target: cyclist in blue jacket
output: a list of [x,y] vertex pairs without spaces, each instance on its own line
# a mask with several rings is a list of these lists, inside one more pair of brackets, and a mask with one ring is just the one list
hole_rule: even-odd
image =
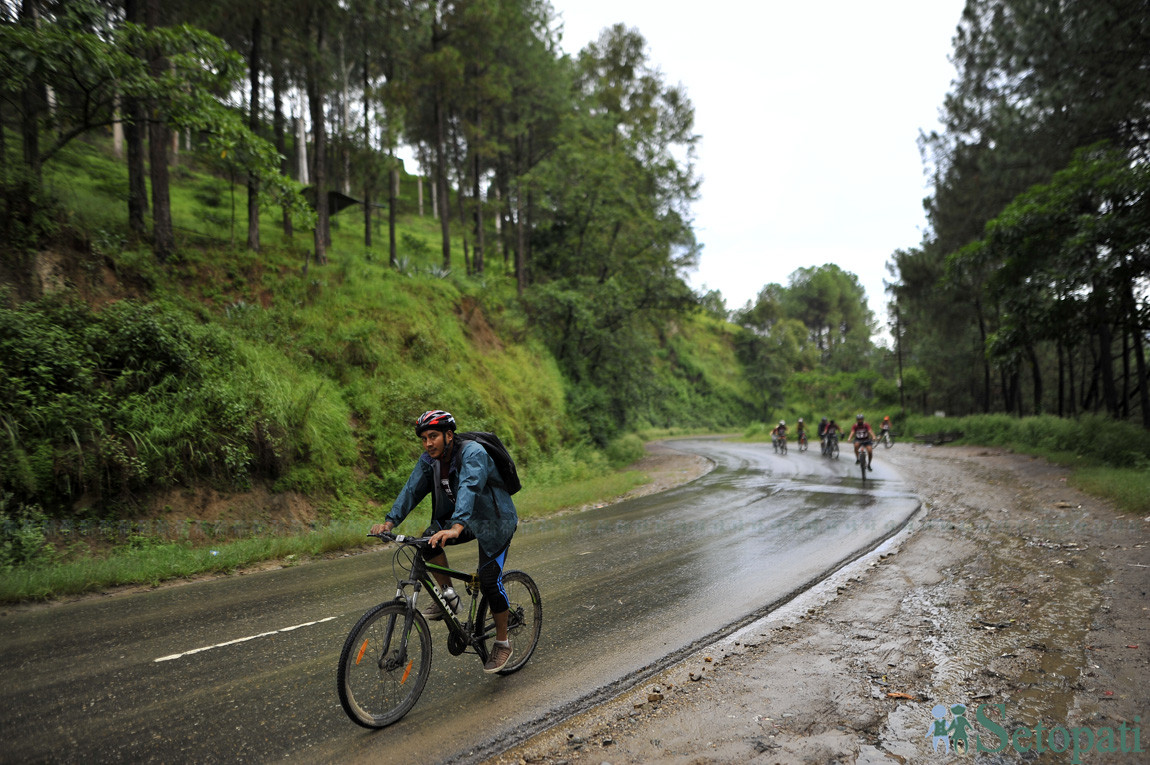
[[[420,550],[428,562],[447,567],[446,546],[477,540],[479,544],[478,574],[482,591],[490,606],[496,628],[496,639],[484,672],[496,673],[506,665],[512,654],[507,629],[509,607],[502,579],[508,548],[517,525],[517,513],[494,462],[481,445],[472,441],[455,439],[456,421],[450,413],[442,410],[431,410],[417,417],[415,430],[425,449],[383,523],[374,525],[370,533],[391,532],[429,493],[432,497],[432,520],[422,536],[430,536],[429,546]],[[434,600],[424,613],[429,619],[443,619],[443,609]],[[443,590],[451,585],[450,577],[432,572]]]

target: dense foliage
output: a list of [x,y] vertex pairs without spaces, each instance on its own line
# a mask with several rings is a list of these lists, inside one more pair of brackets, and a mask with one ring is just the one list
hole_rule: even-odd
[[[556,15],[546,0],[440,2],[433,0],[362,0],[352,3],[301,0],[272,7],[265,2],[183,3],[23,0],[1,25],[4,71],[16,72],[0,86],[6,117],[19,130],[20,146],[2,146],[4,157],[21,147],[41,201],[40,165],[58,160],[55,135],[71,139],[124,125],[128,171],[121,193],[128,202],[129,243],[143,233],[133,217],[148,205],[134,179],[132,137],[147,132],[149,162],[153,250],[168,258],[180,231],[172,226],[172,196],[182,186],[154,173],[165,162],[164,136],[150,132],[158,126],[177,133],[199,162],[248,185],[248,249],[261,246],[261,205],[286,198],[266,193],[283,185],[283,177],[266,171],[272,164],[307,183],[316,215],[312,248],[303,265],[327,263],[338,201],[320,189],[362,192],[365,247],[373,241],[372,200],[383,197],[387,212],[389,263],[398,269],[425,241],[403,237],[399,181],[405,174],[393,155],[401,139],[415,147],[428,174],[429,205],[437,217],[441,275],[458,271],[481,278],[500,257],[514,281],[533,334],[548,347],[569,383],[569,404],[578,430],[600,446],[635,426],[679,420],[677,383],[649,374],[672,327],[689,321],[699,302],[683,278],[698,256],[688,208],[695,198],[693,108],[682,88],[670,86],[647,60],[646,43],[637,31],[617,24],[574,59],[559,53]],[[30,232],[19,240],[33,247],[38,236],[15,203],[27,189],[22,164],[4,162],[14,221]],[[730,401],[701,415],[706,423],[731,424],[742,401]],[[311,223],[293,204],[285,208],[283,233]],[[284,101],[306,94],[293,126],[286,120]],[[248,98],[237,98],[243,80]],[[146,106],[146,115],[125,107]]]
[[180,484],[207,477],[226,487],[247,485],[252,478],[283,479],[285,488],[301,482],[293,467],[305,461],[311,470],[326,470],[325,484],[347,483],[356,454],[347,411],[335,397],[324,395],[328,386],[320,377],[286,367],[262,368],[257,350],[243,347],[217,327],[201,324],[174,305],[123,300],[96,314],[84,304],[46,300],[0,311],[0,417],[6,442],[0,482],[21,496],[55,508],[79,496],[92,508],[131,501],[141,489]]
[[1077,414],[1094,411],[1150,426],[1150,369],[1145,365],[1150,328],[1150,77],[1150,16],[1140,0],[1073,1],[1055,4],[1033,0],[968,0],[954,45],[958,76],[943,109],[944,129],[923,138],[922,145],[933,166],[934,191],[926,202],[930,228],[921,245],[893,254],[895,323],[906,362],[922,368],[933,382],[928,405],[953,413],[992,412]]
[[[804,267],[729,315],[719,294],[695,295],[684,279],[699,257],[690,214],[698,193],[693,106],[682,88],[665,83],[638,31],[616,24],[574,57],[559,52],[560,28],[548,0],[231,0],[25,0],[0,3],[0,190],[5,209],[0,330],[0,487],[8,513],[34,513],[24,503],[99,513],[130,505],[152,491],[200,482],[240,488],[254,483],[326,497],[332,511],[389,497],[416,451],[405,423],[429,404],[459,411],[469,428],[502,430],[522,463],[574,474],[590,465],[636,452],[628,433],[643,427],[737,429],[783,416],[905,411],[1101,413],[1150,424],[1145,356],[1148,323],[1147,20],[1131,0],[1063,3],[1054,13],[1038,0],[969,0],[956,41],[957,80],[944,109],[946,129],[922,139],[935,175],[926,240],[892,258],[894,350],[872,344],[876,323],[857,277],[832,264]],[[396,156],[400,145],[412,146],[427,177],[412,176]]]

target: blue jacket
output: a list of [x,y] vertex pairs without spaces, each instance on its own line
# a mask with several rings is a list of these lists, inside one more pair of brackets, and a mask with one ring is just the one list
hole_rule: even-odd
[[387,515],[387,520],[396,526],[430,493],[432,497],[432,518],[446,528],[458,522],[473,534],[486,554],[494,557],[508,544],[515,531],[518,522],[516,510],[493,461],[481,445],[472,441],[455,441],[455,451],[451,460],[448,479],[454,501],[440,487],[440,462],[423,453]]

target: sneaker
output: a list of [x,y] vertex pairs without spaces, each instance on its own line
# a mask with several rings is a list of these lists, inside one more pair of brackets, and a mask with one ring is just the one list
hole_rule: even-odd
[[[427,602],[424,606],[420,608],[420,612],[428,621],[436,621],[444,619],[444,610],[440,605],[431,595],[427,595]],[[444,594],[448,599],[448,604],[453,615],[458,615],[460,599],[452,590]]]
[[441,606],[435,600],[431,600],[419,609],[421,614],[429,621],[443,620],[444,616],[444,612]]
[[503,645],[496,643],[493,647],[490,657],[484,667],[485,673],[494,673],[503,669],[509,661],[513,653],[511,645]]

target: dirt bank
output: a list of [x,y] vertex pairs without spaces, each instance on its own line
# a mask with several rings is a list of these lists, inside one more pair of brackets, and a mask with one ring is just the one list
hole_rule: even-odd
[[[930,735],[937,705],[945,705],[944,723],[961,715],[972,724],[968,747],[1002,751],[975,755],[978,762],[1073,761],[1072,751],[1052,755],[1064,742],[1054,728],[1077,729],[1081,762],[1145,763],[1148,754],[1131,750],[1150,705],[1150,662],[1148,658],[1149,521],[1124,515],[1066,486],[1066,471],[1035,459],[982,448],[898,446],[876,457],[893,465],[924,499],[924,512],[895,540],[836,575],[822,587],[617,698],[552,729],[493,759],[492,763],[737,763],[900,763],[944,761],[944,751],[932,752]],[[990,722],[1017,733],[1012,744],[975,716],[983,704]],[[1136,744],[1150,752],[1150,729]]]

